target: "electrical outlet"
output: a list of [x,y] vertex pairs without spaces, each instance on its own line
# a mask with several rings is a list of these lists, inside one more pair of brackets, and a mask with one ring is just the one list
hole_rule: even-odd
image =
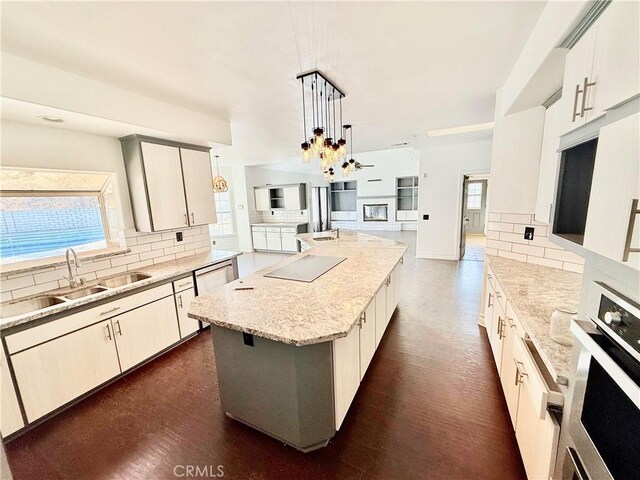
[[176,232],[176,241],[179,242],[183,241],[183,233],[181,232]]
[[525,227],[524,238],[524,239],[529,240],[533,240],[534,238],[534,227]]
[[216,246],[214,245],[216,245],[216,240],[212,240],[212,245]]
[[424,214],[423,216],[423,220],[429,220],[429,214]]

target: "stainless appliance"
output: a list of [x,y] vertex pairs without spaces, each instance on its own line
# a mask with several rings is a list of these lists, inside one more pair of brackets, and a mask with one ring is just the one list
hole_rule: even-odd
[[331,226],[330,218],[331,202],[328,187],[314,187],[312,190],[311,202],[312,226],[313,232],[320,232],[330,230]]
[[[212,291],[216,288],[230,282],[235,279],[233,266],[232,262],[227,262],[225,263],[199,269],[195,271],[195,290],[196,296],[200,296]],[[210,325],[200,322],[200,329],[206,328]]]
[[589,320],[572,322],[571,329],[579,343],[574,352],[574,361],[576,373],[570,393],[571,403],[569,425],[570,444],[566,449],[561,478],[585,480],[630,479],[640,478],[640,307],[632,301],[615,292],[602,283],[594,282],[591,287],[587,305],[587,315]]
[[345,260],[345,257],[322,256],[316,255],[308,255],[272,271],[263,276],[269,277],[310,283]]

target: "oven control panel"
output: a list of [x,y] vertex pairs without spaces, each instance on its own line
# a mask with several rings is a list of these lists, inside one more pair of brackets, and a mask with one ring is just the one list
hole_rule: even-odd
[[632,308],[625,308],[619,301],[617,302],[605,293],[601,294],[598,314],[598,318],[608,329],[622,340],[630,347],[640,354],[640,320],[637,309],[632,305],[628,305]]

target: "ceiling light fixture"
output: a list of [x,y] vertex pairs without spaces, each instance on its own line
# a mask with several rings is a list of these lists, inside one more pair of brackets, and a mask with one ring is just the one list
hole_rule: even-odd
[[457,127],[445,128],[446,129],[428,130],[427,133],[427,137],[434,137],[450,135],[473,132],[488,130],[492,129],[494,124],[492,121],[487,123],[476,124]]
[[[319,71],[313,71],[305,74],[298,75],[297,79],[301,81],[302,92],[303,128],[303,141],[301,145],[301,157],[303,162],[309,164],[315,159],[319,160],[320,168],[328,181],[332,182],[335,177],[334,167],[342,165],[343,175],[347,175],[353,170],[349,168],[349,162],[345,160],[347,155],[346,131],[352,126],[343,124],[342,107],[342,98],[346,95]],[[307,108],[308,102],[311,106],[310,113]],[[308,123],[308,112],[312,115]],[[306,129],[309,123],[310,129]]]
[[212,181],[214,193],[222,193],[228,191],[228,185],[226,180],[220,175],[219,170],[218,160],[219,156],[215,154],[216,170],[217,174]]
[[62,123],[65,121],[61,118],[52,116],[43,115],[36,117],[38,118],[45,121],[53,123]]

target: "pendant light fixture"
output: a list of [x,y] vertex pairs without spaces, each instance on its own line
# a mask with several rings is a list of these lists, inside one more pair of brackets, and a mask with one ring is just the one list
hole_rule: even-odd
[[216,166],[216,176],[212,181],[214,193],[222,193],[228,191],[228,185],[226,180],[220,175],[219,170],[218,160],[219,156],[217,155],[215,156]]
[[[346,95],[319,71],[313,71],[296,77],[301,81],[303,109],[303,141],[301,145],[301,158],[304,163],[311,163],[314,159],[318,159],[321,170],[328,181],[332,182],[335,177],[334,167],[341,167],[344,175],[351,171],[350,164],[346,161],[347,145],[345,130],[350,129],[349,125],[343,125],[342,98]],[[311,120],[308,124],[308,101],[310,105]]]

